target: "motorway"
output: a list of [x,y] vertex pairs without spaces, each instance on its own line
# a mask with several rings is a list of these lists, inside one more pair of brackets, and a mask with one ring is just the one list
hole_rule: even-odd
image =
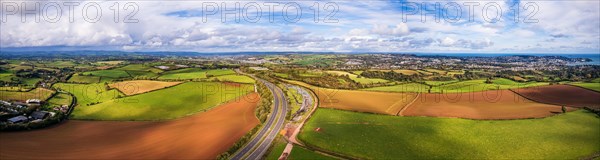
[[287,112],[287,100],[282,90],[273,84],[264,80],[256,78],[261,82],[266,85],[274,97],[274,103],[272,111],[267,120],[265,124],[260,130],[253,138],[253,139],[235,153],[230,159],[235,160],[247,159],[254,160],[262,158],[262,157],[269,148],[272,142],[283,126],[285,121],[285,117]]

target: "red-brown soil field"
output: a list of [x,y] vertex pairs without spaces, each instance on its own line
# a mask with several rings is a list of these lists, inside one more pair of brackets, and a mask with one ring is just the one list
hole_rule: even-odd
[[208,111],[177,120],[160,122],[121,122],[99,121],[70,121],[51,128],[33,131],[0,133],[0,159],[128,159],[214,159],[221,153],[226,151],[239,139],[259,123],[254,113],[255,108],[258,102],[257,98],[258,94],[254,93],[245,96],[254,96],[255,98],[244,97],[253,101],[242,100],[225,104]]
[[[509,90],[495,90],[493,91],[474,92],[462,93],[440,94],[421,94],[416,100],[400,113],[400,115],[407,116],[420,116],[443,117],[455,117],[473,119],[511,119],[534,118],[538,118],[550,116],[562,112],[560,106],[539,103],[528,100],[516,94]],[[569,112],[575,108],[568,108]]]
[[588,107],[598,109],[600,109],[600,93],[595,91],[590,90],[574,86],[566,85],[550,85],[548,86],[543,86],[526,88],[516,89],[512,90],[514,91],[522,96],[537,102],[544,103],[567,106],[572,107]]

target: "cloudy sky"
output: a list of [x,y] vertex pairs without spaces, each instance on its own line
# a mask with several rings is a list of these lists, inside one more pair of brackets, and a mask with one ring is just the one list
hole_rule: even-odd
[[0,50],[43,49],[150,51],[236,52],[241,51],[305,51],[328,52],[407,52],[540,53],[600,53],[600,2],[596,0],[562,1],[410,1],[308,1],[281,1],[277,3],[261,1],[171,1],[167,2],[151,0],[143,1],[81,1],[76,4],[71,1],[1,1]]

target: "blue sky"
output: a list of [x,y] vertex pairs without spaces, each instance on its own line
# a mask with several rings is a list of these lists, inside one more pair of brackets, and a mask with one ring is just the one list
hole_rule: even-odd
[[[113,7],[117,1],[96,1],[102,10],[102,15],[97,22],[92,23],[85,20],[82,12],[94,13],[96,10],[85,10],[87,1],[79,1],[80,5],[74,7],[73,22],[69,22],[69,11],[62,1],[3,1],[1,9],[0,49],[9,50],[40,48],[46,50],[58,49],[79,50],[167,51],[220,52],[266,51],[357,52],[430,52],[517,53],[600,53],[600,2],[583,0],[575,1],[464,1],[344,1],[282,1],[275,3],[268,1],[216,1],[119,1],[118,23],[114,21],[115,13]],[[35,14],[21,15],[19,11],[10,10],[12,5],[33,7],[37,2],[40,6],[40,22],[34,22]],[[137,19],[137,23],[123,23],[123,19],[131,12],[134,6],[139,8],[131,19]],[[238,13],[241,21],[235,22],[233,14],[225,14],[226,21],[222,22],[222,13]],[[58,12],[62,17],[54,22],[51,17],[56,17]],[[315,14],[315,6],[319,6],[319,14]],[[498,9],[503,13],[496,19]],[[231,12],[222,11],[224,6]],[[125,7],[128,2],[133,6]],[[514,11],[519,8],[519,15]],[[60,10],[53,6],[57,4]],[[269,11],[270,5],[274,11]],[[255,15],[261,15],[259,20]],[[440,21],[435,21],[437,15]],[[25,22],[20,19],[27,18]]]

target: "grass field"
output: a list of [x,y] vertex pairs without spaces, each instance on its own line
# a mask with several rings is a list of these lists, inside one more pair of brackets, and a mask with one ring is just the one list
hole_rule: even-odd
[[458,80],[450,80],[448,81],[425,81],[425,83],[429,85],[436,86],[442,85],[450,83],[458,82]]
[[84,107],[93,103],[101,103],[113,99],[117,98],[122,95],[119,91],[115,90],[106,90],[107,87],[103,84],[74,84],[62,83],[58,83],[53,86],[60,89],[61,89],[73,94],[77,99],[78,107]]
[[77,107],[72,114],[73,118],[78,119],[103,120],[164,120],[177,118],[196,113],[201,111],[205,111],[213,107],[246,94],[253,90],[252,85],[228,85],[223,83],[211,82],[188,82],[177,86],[153,92],[131,96],[123,98],[106,101],[97,105]]
[[215,80],[227,82],[247,83],[256,83],[255,80],[247,76],[241,75],[221,75],[223,76],[212,77],[211,80]]
[[336,159],[331,157],[320,154],[310,150],[304,148],[297,145],[295,145],[290,154],[288,157],[289,160],[336,160]]
[[485,83],[485,80],[470,80],[457,82],[438,86],[432,88],[432,93],[450,93],[473,92],[490,90],[509,89],[529,87],[547,85],[550,83],[544,82],[529,82],[521,83],[517,82],[507,79],[502,78],[498,78],[493,80],[491,84]]
[[277,137],[273,142],[273,144],[265,159],[266,160],[278,160],[279,156],[280,157],[284,150],[288,142],[281,137]]
[[126,95],[134,95],[148,92],[176,85],[182,83],[180,82],[165,82],[161,81],[139,80],[135,80],[133,81],[126,81],[115,83],[109,84],[109,87],[117,89]]
[[[576,159],[587,156],[600,151],[600,118],[596,115],[585,110],[581,110],[551,117],[540,119],[493,121],[470,120],[449,118],[403,117],[368,114],[328,109],[319,109],[306,124],[299,136],[300,140],[311,146],[315,146],[330,151],[363,159]],[[319,132],[314,130],[320,128]]]
[[83,83],[96,83],[100,82],[100,77],[96,76],[81,76],[77,74],[74,74],[68,81],[68,82]]
[[343,71],[325,71],[328,73],[336,75],[348,75],[349,77],[349,78],[358,83],[364,84],[381,83],[385,83],[390,81],[383,79],[370,78],[360,77],[359,79],[358,75],[351,73]]
[[97,76],[113,78],[121,78],[130,77],[130,75],[126,72],[122,70],[98,70],[94,71],[84,72],[83,75],[90,76]]
[[233,70],[229,69],[214,69],[210,70],[206,70],[206,74],[209,75],[214,76],[218,76],[227,75],[236,74]]
[[29,99],[34,99],[47,100],[54,92],[54,91],[43,88],[37,88],[27,92],[7,91],[0,91],[0,100],[12,100],[25,101]]
[[572,85],[578,86],[593,90],[600,92],[600,82],[598,83],[590,83],[580,82],[577,82],[573,83],[569,83]]
[[163,72],[162,76],[159,77],[159,79],[168,79],[173,80],[182,79],[202,79],[207,78],[206,73],[207,72],[199,68],[185,68],[187,69],[182,69],[164,72]]
[[375,91],[394,92],[416,92],[414,93],[428,92],[429,86],[418,83],[406,83],[408,84],[403,84],[390,86],[386,86],[370,88],[362,89],[361,90],[371,91]]
[[56,95],[48,100],[48,103],[52,105],[59,106],[66,105],[70,105],[73,99],[69,94],[61,93],[57,93]]

